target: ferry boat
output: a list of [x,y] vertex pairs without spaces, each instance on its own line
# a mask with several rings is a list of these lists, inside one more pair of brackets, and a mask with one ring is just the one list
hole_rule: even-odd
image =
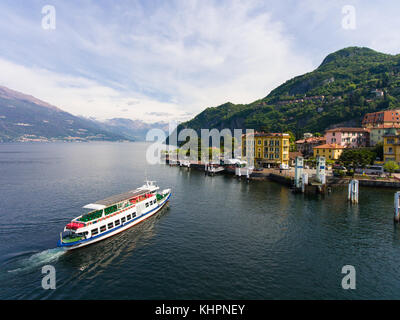
[[75,218],[65,226],[64,232],[60,233],[60,238],[57,245],[68,250],[76,249],[103,240],[128,229],[139,223],[160,211],[167,203],[171,195],[171,189],[165,189],[158,193],[159,188],[154,181],[146,181],[143,186],[134,190],[86,205],[83,208],[91,210],[90,212]]

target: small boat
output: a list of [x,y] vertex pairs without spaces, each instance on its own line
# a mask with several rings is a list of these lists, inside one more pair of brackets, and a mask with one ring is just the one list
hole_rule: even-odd
[[170,198],[171,194],[171,189],[166,189],[158,193],[159,188],[154,181],[146,181],[143,186],[134,190],[91,203],[83,207],[92,211],[75,218],[64,227],[64,233],[60,233],[60,238],[57,245],[68,250],[77,249],[113,236],[134,226],[160,211],[166,205]]

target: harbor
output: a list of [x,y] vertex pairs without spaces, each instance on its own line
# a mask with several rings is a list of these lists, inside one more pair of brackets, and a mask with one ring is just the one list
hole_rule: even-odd
[[[180,160],[169,160],[167,157],[165,160],[167,165],[181,167],[182,169],[191,170],[191,169],[204,172],[211,175],[221,174],[245,180],[270,180],[291,187],[295,185],[296,171],[296,167],[289,167],[289,169],[269,168],[264,168],[256,169],[252,168],[240,167],[234,165],[214,164],[203,163],[199,161]],[[323,184],[327,187],[334,187],[347,186],[350,181],[355,178],[360,181],[360,186],[365,187],[387,188],[400,189],[400,180],[395,174],[392,178],[363,175],[356,175],[353,177],[348,176],[340,177],[334,177],[332,169],[327,169],[324,174],[327,181]],[[303,173],[307,175],[311,184],[313,180],[319,183],[317,169],[303,168],[299,174],[299,179]],[[297,188],[301,188],[300,184]]]
[[[40,299],[112,299],[116,297],[131,299],[282,299],[350,299],[393,298],[400,289],[400,274],[396,271],[399,264],[400,232],[399,226],[393,224],[395,188],[360,187],[358,205],[348,201],[348,183],[330,193],[305,195],[292,192],[290,186],[275,182],[268,178],[256,178],[256,174],[274,174],[278,177],[293,176],[292,170],[279,172],[279,168],[263,172],[253,171],[249,180],[244,176],[237,178],[232,167],[231,173],[222,172],[213,176],[204,173],[204,167],[198,169],[161,165],[148,166],[144,154],[149,144],[134,143],[130,144],[94,143],[90,144],[48,144],[2,145],[3,164],[0,169],[5,182],[1,187],[0,212],[9,216],[0,223],[0,239],[4,245],[0,247],[1,282],[9,284],[0,292],[1,298]],[[72,218],[83,212],[81,207],[93,201],[125,192],[143,184],[145,170],[150,179],[157,179],[159,185],[171,187],[173,191],[169,208],[116,236],[83,248],[66,253],[60,248],[54,248],[60,232]],[[357,289],[350,293],[340,287],[341,267],[348,263],[357,267]],[[53,264],[57,271],[57,291],[43,290],[40,285],[42,277],[41,266]],[[28,211],[21,199],[21,193],[30,205]],[[120,154],[119,159],[105,156],[109,154]],[[80,159],[91,157],[90,163]]]
[[[395,177],[391,179],[373,176],[362,175],[358,175],[351,177],[336,177],[332,174],[332,170],[327,170],[325,157],[317,157],[316,165],[316,169],[304,168],[304,158],[299,156],[295,160],[295,167],[286,169],[270,168],[261,168],[257,169],[245,167],[245,162],[238,159],[229,159],[225,165],[223,160],[218,163],[209,164],[198,161],[182,160],[175,160],[170,162],[169,157],[165,158],[167,164],[191,170],[204,171],[206,175],[213,176],[217,174],[222,174],[249,182],[252,180],[269,180],[287,187],[294,193],[313,194],[329,194],[338,189],[348,188],[347,199],[348,203],[359,204],[359,197],[360,187],[394,189],[400,189],[400,180]],[[394,214],[393,219],[395,223],[400,223],[400,191],[394,193]]]

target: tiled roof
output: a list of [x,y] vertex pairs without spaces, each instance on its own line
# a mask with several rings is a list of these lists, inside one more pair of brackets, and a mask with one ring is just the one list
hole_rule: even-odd
[[[290,137],[290,135],[286,133],[272,133],[258,132],[254,132],[254,135],[256,137]],[[253,134],[244,134],[241,136],[248,136],[253,135]]]
[[341,128],[336,128],[327,130],[326,132],[369,132],[369,129],[364,128],[348,127],[339,127]]
[[346,147],[342,146],[341,146],[337,144],[326,144],[322,145],[319,146],[313,148],[315,149],[343,149]]
[[324,137],[313,137],[309,138],[300,140],[298,140],[295,142],[296,144],[311,143],[316,143],[324,141],[326,141],[326,138]]

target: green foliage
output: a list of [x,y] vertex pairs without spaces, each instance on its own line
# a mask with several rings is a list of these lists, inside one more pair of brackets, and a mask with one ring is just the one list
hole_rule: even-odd
[[376,158],[380,158],[378,159],[383,160],[384,155],[383,154],[383,142],[380,142],[379,144],[378,142],[372,150],[376,155]]
[[373,164],[374,161],[376,157],[376,153],[370,149],[366,148],[361,148],[363,149],[345,149],[341,155],[339,159],[341,162],[345,164],[345,166],[349,166],[350,165],[354,167],[365,167],[366,165]]
[[[266,97],[246,105],[238,105],[227,103],[215,108],[208,108],[193,119],[180,125],[178,129],[187,128],[192,128],[197,131],[202,128],[234,128],[262,130],[272,132],[283,132],[292,131],[297,138],[301,138],[304,132],[323,132],[330,126],[351,120],[354,126],[360,125],[363,117],[366,113],[378,111],[389,108],[400,108],[400,55],[389,55],[377,52],[367,48],[350,47],[328,55],[321,65],[314,71],[292,79],[275,89]],[[377,97],[372,91],[376,89],[384,89],[384,97]]]
[[392,161],[389,161],[384,164],[384,169],[391,174],[397,170],[399,170],[399,166],[396,162]]

